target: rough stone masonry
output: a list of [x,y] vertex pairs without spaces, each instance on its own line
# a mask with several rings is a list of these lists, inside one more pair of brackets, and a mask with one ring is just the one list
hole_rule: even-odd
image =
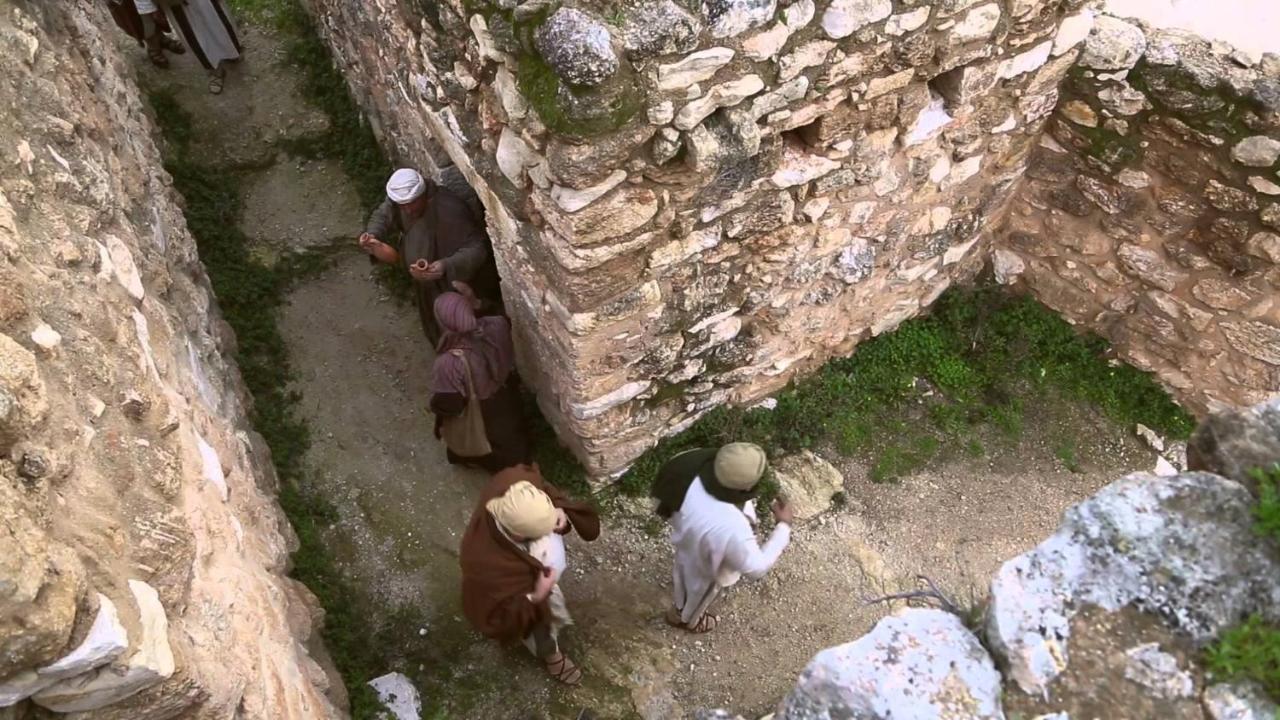
[[1020,281],[1073,321],[1103,331],[1132,363],[1153,370],[1193,408],[1256,400],[1279,389],[1280,319],[1272,305],[1280,207],[1265,198],[1276,186],[1275,62],[1257,67],[1224,51],[1148,41],[1143,28],[1103,15],[1083,0],[651,0],[620,4],[518,0],[428,3],[310,0],[344,71],[399,161],[433,171],[456,164],[484,201],[527,379],[537,389],[542,409],[594,475],[615,473],[652,445],[722,403],[750,403],[923,310],[950,285],[974,278],[992,253],[1001,282]]
[[346,697],[340,681],[321,667],[327,657],[313,630],[322,612],[310,591],[284,575],[296,540],[275,499],[275,479],[268,449],[246,420],[248,396],[233,361],[235,338],[221,318],[127,66],[117,51],[104,3],[48,3],[17,0],[0,14],[0,157],[0,529],[0,718],[27,717],[46,710],[96,720],[239,717],[292,719],[338,717]]

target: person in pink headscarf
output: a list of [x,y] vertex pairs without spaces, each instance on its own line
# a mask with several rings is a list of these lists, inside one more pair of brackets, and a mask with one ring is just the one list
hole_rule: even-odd
[[469,400],[467,372],[469,366],[474,394],[479,400],[487,437],[492,450],[490,454],[482,457],[462,457],[448,449],[448,462],[479,467],[493,473],[515,465],[532,462],[531,446],[523,413],[509,320],[500,316],[475,317],[477,300],[472,293],[446,292],[437,297],[433,306],[434,316],[442,332],[432,373],[430,408],[436,416],[435,434],[440,439],[442,422],[463,414]]

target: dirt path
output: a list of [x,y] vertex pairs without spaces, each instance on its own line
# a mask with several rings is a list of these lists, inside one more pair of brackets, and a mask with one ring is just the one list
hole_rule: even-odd
[[362,222],[355,193],[336,166],[326,161],[300,161],[274,149],[274,138],[323,130],[324,122],[302,99],[270,33],[245,27],[247,58],[230,76],[223,96],[208,96],[203,74],[188,54],[164,74],[142,66],[147,83],[172,89],[192,114],[212,159],[244,169],[245,231],[265,255],[309,247],[334,247],[335,266],[296,289],[281,320],[314,443],[307,460],[315,486],[338,510],[326,538],[344,573],[367,595],[364,631],[393,670],[413,677],[438,717],[483,719],[572,718],[585,706],[601,717],[673,720],[701,707],[723,706],[750,717],[768,713],[815,651],[857,638],[887,611],[883,606],[866,606],[865,598],[916,586],[914,576],[925,573],[961,599],[978,596],[1000,561],[1031,547],[1055,527],[1062,510],[1129,469],[1151,467],[1153,456],[1090,411],[1068,408],[1034,413],[1024,438],[1074,438],[1083,472],[1067,472],[1045,441],[1007,445],[993,440],[989,457],[946,459],[895,485],[873,485],[857,460],[837,460],[846,476],[847,505],[798,528],[791,548],[764,582],[740,584],[720,604],[721,630],[696,638],[667,628],[660,618],[669,600],[670,550],[642,503],[620,503],[611,510],[600,542],[571,544],[566,592],[578,624],[568,632],[569,648],[588,674],[584,687],[569,692],[551,684],[523,650],[502,650],[471,632],[461,618],[458,600],[457,542],[485,476],[452,469],[432,436],[426,385],[431,356],[412,308],[395,301],[373,279],[368,261],[342,240],[356,234]]

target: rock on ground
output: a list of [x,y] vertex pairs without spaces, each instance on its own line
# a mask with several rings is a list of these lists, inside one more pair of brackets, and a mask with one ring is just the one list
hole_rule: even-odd
[[778,461],[773,468],[774,475],[780,486],[780,494],[791,506],[797,520],[809,519],[828,509],[835,495],[843,491],[844,476],[831,464],[807,449],[798,454],[786,457]]
[[1010,675],[1027,693],[1040,693],[1067,665],[1071,617],[1086,603],[1114,611],[1131,604],[1160,616],[1169,626],[1197,641],[1208,640],[1252,611],[1273,617],[1280,616],[1280,561],[1252,531],[1251,496],[1241,484],[1207,473],[1186,473],[1167,479],[1139,472],[1120,479],[1066,512],[1060,530],[1033,550],[1007,562],[992,581],[987,633],[993,649],[1007,660]]
[[1204,693],[1203,702],[1207,716],[1211,720],[1273,720],[1280,715],[1280,706],[1268,699],[1264,692],[1256,685],[1249,682],[1211,685]]
[[409,678],[402,673],[394,672],[377,677],[368,683],[376,692],[379,699],[396,720],[419,720],[421,713],[421,704],[418,691]]
[[934,609],[909,609],[880,621],[871,632],[854,642],[821,651],[803,671],[796,687],[780,705],[777,720],[834,720],[842,718],[885,720],[900,718],[1003,718],[1001,707],[1001,678],[988,654],[977,639],[955,615]]
[[1187,447],[1187,465],[1190,470],[1212,472],[1238,481],[1248,486],[1256,485],[1256,481],[1250,474],[1252,470],[1271,466],[1280,462],[1280,397],[1266,403],[1243,409],[1229,409],[1214,414],[1204,420],[1193,433]]

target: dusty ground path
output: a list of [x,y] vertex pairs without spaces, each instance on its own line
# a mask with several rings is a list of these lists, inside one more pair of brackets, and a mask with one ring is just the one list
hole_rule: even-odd
[[[566,592],[578,624],[568,632],[568,648],[588,674],[582,689],[565,690],[549,682],[524,650],[503,650],[471,632],[461,618],[458,597],[457,542],[485,476],[450,468],[432,435],[426,387],[431,355],[412,307],[396,301],[373,279],[368,262],[349,243],[363,222],[354,191],[337,166],[328,161],[301,161],[277,149],[276,140],[324,130],[325,118],[306,104],[272,34],[243,24],[246,60],[232,70],[223,96],[209,96],[204,75],[188,54],[166,72],[152,70],[137,52],[146,83],[171,89],[193,118],[210,161],[242,169],[245,206],[242,227],[264,257],[293,249],[330,247],[335,265],[296,288],[280,320],[294,366],[302,412],[312,431],[309,480],[338,510],[325,538],[346,577],[363,591],[362,631],[386,660],[386,670],[409,674],[426,695],[426,717],[489,720],[574,717],[587,706],[599,717],[673,720],[701,707],[726,707],[750,717],[768,713],[815,651],[857,638],[888,610],[865,602],[870,597],[915,587],[915,575],[926,574],[963,601],[978,594],[1001,561],[1034,545],[1055,528],[1062,510],[1128,470],[1152,467],[1152,455],[1092,411],[1064,407],[1035,413],[1017,446],[986,439],[988,457],[944,459],[897,484],[873,485],[859,460],[829,457],[845,472],[848,504],[798,528],[792,546],[766,581],[740,584],[718,606],[723,626],[711,635],[695,637],[670,629],[660,620],[670,593],[670,553],[661,529],[638,501],[610,502],[603,536],[596,544],[571,543]],[[1049,445],[1060,437],[1074,437],[1082,472],[1066,471]]]

